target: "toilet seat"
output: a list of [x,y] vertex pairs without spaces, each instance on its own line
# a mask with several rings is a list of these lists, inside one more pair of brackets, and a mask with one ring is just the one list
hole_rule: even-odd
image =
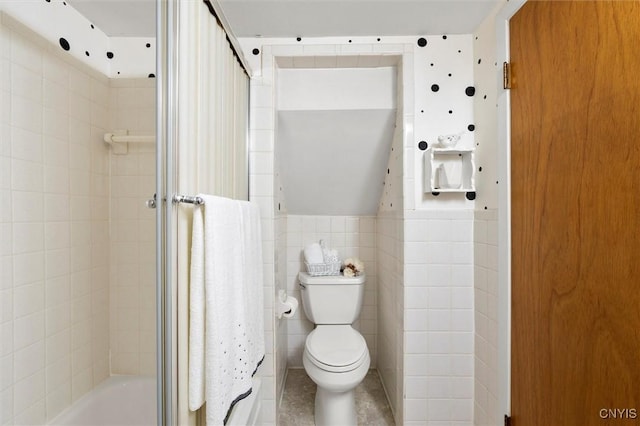
[[364,337],[349,325],[318,325],[308,336],[305,343],[305,351],[309,360],[320,369],[330,372],[346,372],[351,371],[357,368],[367,359],[368,351]]

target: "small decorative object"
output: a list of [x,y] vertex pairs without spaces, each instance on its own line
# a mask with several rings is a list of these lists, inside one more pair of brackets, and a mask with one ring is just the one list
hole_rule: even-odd
[[361,275],[364,271],[364,264],[360,259],[356,258],[349,258],[344,261],[344,265],[343,274],[346,277],[352,277]]
[[449,135],[444,135],[438,136],[438,143],[441,147],[446,148],[453,148],[461,138],[461,134],[451,134]]

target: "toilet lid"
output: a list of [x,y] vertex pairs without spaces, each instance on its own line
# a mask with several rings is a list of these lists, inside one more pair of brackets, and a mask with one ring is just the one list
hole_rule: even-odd
[[331,325],[325,326],[319,325],[308,335],[305,345],[308,354],[317,361],[322,364],[332,367],[346,367],[361,361],[365,356],[368,351],[364,337],[349,325]]

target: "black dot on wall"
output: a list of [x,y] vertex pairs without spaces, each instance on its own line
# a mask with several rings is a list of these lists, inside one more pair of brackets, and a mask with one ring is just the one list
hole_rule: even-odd
[[377,38],[377,41],[380,42],[381,40],[381,38]]
[[352,43],[352,40],[350,39],[347,41],[350,43]]
[[418,145],[418,148],[423,151],[427,149],[428,147],[428,145],[426,141],[420,141]]
[[449,110],[448,113],[451,114],[454,112],[451,110]]
[[90,25],[91,29],[95,29],[95,26],[92,24]]
[[442,39],[446,40],[447,39],[447,35],[443,35],[442,38]]
[[155,74],[154,73],[150,73],[148,76],[148,78],[155,78]]
[[106,51],[106,55],[108,59],[112,59],[114,56],[113,52],[108,51],[107,53]]
[[301,37],[297,37],[296,40],[297,41],[299,42],[303,39]]
[[467,126],[469,127],[467,127],[469,131],[474,131],[475,129],[475,125],[471,124],[469,125]]
[[452,77],[452,74],[450,73],[447,75],[450,77]]
[[466,194],[466,198],[471,201],[475,199],[476,197],[476,193],[474,192],[467,192]]
[[481,64],[481,59],[478,59],[478,62],[476,63]]
[[439,85],[435,84],[434,83],[431,87],[431,90],[434,92],[438,92],[439,90]]
[[480,172],[482,172],[482,167],[480,166],[478,170]]
[[50,2],[52,0],[45,0],[46,2]]
[[484,95],[483,99],[487,99],[487,95]]
[[425,47],[427,44],[427,40],[424,38],[422,37],[417,40],[418,47]]
[[462,51],[460,50],[458,50],[458,53],[462,53]]
[[434,63],[430,63],[430,66],[433,67],[434,65]]
[[390,174],[390,170],[388,167],[387,172],[387,174]]
[[151,44],[150,43],[146,43],[145,47],[146,45],[146,48],[150,48],[151,46]]
[[69,51],[70,49],[70,45],[68,41],[64,38],[60,38],[59,41],[59,43],[62,49],[66,51]]
[[254,55],[258,55],[260,52],[260,50],[256,48],[255,47],[252,51],[253,56]]
[[85,54],[88,58],[90,55],[91,54],[87,51],[85,51]]
[[470,86],[465,89],[465,94],[468,96],[474,96],[475,92],[475,87],[471,86]]

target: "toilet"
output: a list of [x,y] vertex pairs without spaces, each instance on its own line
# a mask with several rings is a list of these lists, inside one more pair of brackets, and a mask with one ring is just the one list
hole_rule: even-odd
[[341,275],[333,276],[313,276],[301,271],[299,276],[302,304],[306,317],[316,325],[314,330],[307,336],[303,356],[303,365],[307,374],[317,385],[315,404],[315,426],[356,426],[355,388],[364,378],[370,366],[370,356],[364,337],[350,325],[358,318],[363,303],[365,276],[345,277]]

